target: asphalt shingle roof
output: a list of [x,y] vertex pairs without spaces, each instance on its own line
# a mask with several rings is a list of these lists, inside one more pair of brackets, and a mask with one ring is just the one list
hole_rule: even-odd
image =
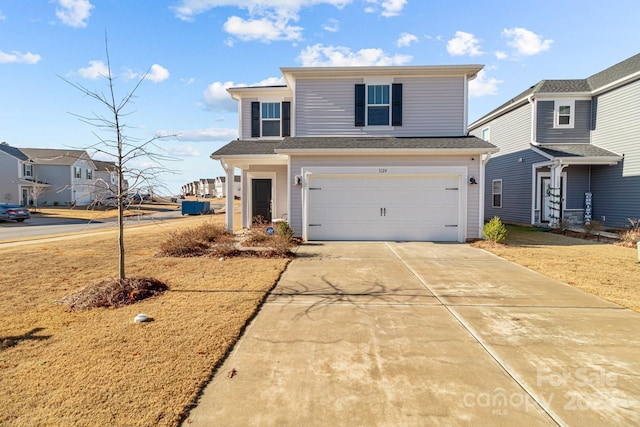
[[22,148],[21,151],[32,161],[37,164],[60,165],[73,165],[77,160],[86,155],[86,152],[82,150],[49,149],[48,149]]
[[236,140],[224,146],[212,154],[212,157],[218,157],[244,155],[266,155],[293,150],[326,150],[391,149],[467,149],[490,150],[497,147],[483,140],[473,136],[464,136],[462,137],[289,137],[277,142],[253,141]]
[[588,143],[581,144],[549,144],[536,146],[538,149],[554,157],[610,157],[619,158],[620,156],[614,153]]
[[510,106],[517,106],[517,102],[529,95],[539,93],[561,93],[582,92],[589,93],[632,74],[640,72],[640,53],[633,56],[585,79],[544,80],[542,80],[508,101],[491,111],[474,122],[480,124],[488,117],[503,109],[511,110]]
[[18,159],[19,160],[24,161],[28,160],[28,157],[23,153],[18,148],[3,144],[0,144],[0,151],[2,151]]

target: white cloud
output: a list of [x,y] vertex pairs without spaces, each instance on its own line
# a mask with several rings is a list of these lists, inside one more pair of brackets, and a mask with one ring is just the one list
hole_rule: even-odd
[[[237,16],[232,16],[228,18],[223,27],[226,32],[242,41],[250,41],[257,40],[267,43],[271,41],[292,40],[302,40],[302,34],[303,28],[290,24],[299,20],[299,13],[302,8],[322,4],[326,4],[341,8],[353,0],[181,0],[178,6],[172,8],[177,18],[190,22],[197,15],[218,7],[235,7],[247,10],[249,17],[245,18]],[[233,46],[233,40],[228,40],[224,42],[229,46]]]
[[2,21],[6,20],[6,16],[1,12],[3,11],[0,11],[0,21]]
[[221,82],[215,82],[209,85],[203,94],[204,102],[208,109],[215,110],[220,110],[233,112],[237,112],[238,105],[236,101],[232,99],[226,89],[233,87],[262,86],[271,86],[284,85],[285,83],[283,77],[271,77],[250,85],[243,83],[234,83],[233,81]]
[[210,128],[182,131],[176,131],[160,130],[156,132],[156,135],[163,137],[170,136],[177,136],[178,139],[182,141],[200,142],[223,141],[228,141],[237,138],[238,133],[237,129],[225,128]]
[[507,53],[506,53],[502,51],[496,51],[495,54],[496,59],[501,60],[505,59],[508,57]]
[[33,54],[30,52],[22,53],[14,51],[11,53],[6,53],[0,50],[0,63],[13,63],[36,64],[41,60],[41,56],[37,54]]
[[258,19],[252,19],[246,20],[236,16],[230,16],[223,26],[225,31],[243,41],[257,40],[266,43],[273,41],[284,40],[301,40],[303,27],[288,25],[290,18],[276,17],[266,17]]
[[253,15],[276,11],[296,14],[304,7],[311,7],[320,4],[326,4],[341,8],[352,2],[352,0],[248,0],[181,0],[178,6],[172,7],[176,17],[183,20],[188,21],[193,20],[194,16],[218,7],[234,7],[246,9]]
[[330,32],[335,32],[339,31],[339,21],[335,19],[329,19],[323,26],[323,30]]
[[153,64],[150,69],[145,78],[146,79],[156,83],[162,82],[168,78],[170,74],[167,69],[158,64]]
[[503,82],[495,78],[488,78],[484,70],[480,70],[475,79],[469,81],[469,97],[480,97],[488,95],[495,95],[498,90],[498,85]]
[[541,36],[536,34],[531,31],[524,28],[503,29],[502,36],[508,39],[507,44],[516,49],[517,53],[528,56],[534,55],[550,49],[553,40],[549,39],[545,39]]
[[455,37],[447,42],[447,50],[450,55],[455,56],[469,55],[470,56],[478,56],[483,54],[479,46],[479,41],[473,34],[461,31],[456,31]]
[[297,59],[304,66],[365,66],[376,65],[380,66],[403,65],[414,59],[408,55],[391,55],[385,52],[381,49],[375,48],[362,49],[356,52],[352,52],[349,48],[340,46],[325,46],[320,43],[315,45],[306,47],[300,54]]
[[365,0],[365,2],[373,6],[366,6],[364,10],[367,13],[377,13],[379,7],[382,8],[382,12],[380,14],[385,17],[391,17],[399,15],[403,9],[407,2],[407,0]]
[[91,79],[97,79],[101,77],[105,77],[109,76],[109,71],[107,67],[103,62],[98,60],[89,61],[89,66],[85,68],[79,68],[78,73],[81,77]]
[[87,26],[87,21],[91,13],[91,9],[95,7],[87,0],[58,0],[57,2],[59,6],[56,10],[56,15],[64,24],[78,28]]
[[200,152],[196,149],[190,145],[178,145],[176,146],[172,146],[165,148],[167,154],[173,157],[200,157]]
[[412,34],[408,33],[402,33],[396,43],[397,47],[406,47],[410,45],[411,43],[416,42],[418,41],[418,37]]

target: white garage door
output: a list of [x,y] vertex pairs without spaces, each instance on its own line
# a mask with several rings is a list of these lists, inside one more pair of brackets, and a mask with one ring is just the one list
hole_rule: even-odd
[[307,240],[383,240],[406,241],[458,241],[460,237],[459,175],[424,175],[414,176],[392,175],[378,176],[347,175],[315,176],[311,175],[309,180],[308,201]]

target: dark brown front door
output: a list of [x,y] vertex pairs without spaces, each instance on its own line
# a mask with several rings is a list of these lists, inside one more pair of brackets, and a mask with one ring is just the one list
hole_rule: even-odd
[[272,218],[271,206],[272,196],[272,179],[252,179],[252,221],[255,222],[258,217],[263,221],[267,222],[271,222]]

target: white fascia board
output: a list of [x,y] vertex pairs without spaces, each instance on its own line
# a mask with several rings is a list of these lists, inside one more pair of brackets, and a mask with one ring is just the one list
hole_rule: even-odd
[[275,154],[257,155],[224,155],[214,156],[213,154],[209,157],[214,160],[218,160],[225,163],[230,164],[236,164],[240,163],[245,164],[263,164],[261,165],[270,164],[287,164],[288,160],[288,156],[284,155]]
[[553,158],[560,163],[566,165],[582,165],[586,164],[591,165],[607,165],[612,166],[617,164],[623,157],[609,157],[593,156],[591,157],[557,157]]
[[538,101],[552,101],[564,99],[579,100],[590,100],[592,97],[590,92],[551,92],[547,93],[536,93],[533,98]]
[[554,158],[553,156],[539,149],[535,146],[531,146],[530,149],[534,152],[550,160]]
[[280,98],[289,97],[293,96],[290,87],[280,86],[251,87],[240,87],[228,88],[226,89],[233,99],[238,101],[245,97],[264,97],[266,96]]
[[485,66],[480,64],[469,64],[465,65],[442,65],[420,66],[360,66],[338,67],[282,67],[280,69],[286,81],[289,82],[299,78],[334,78],[355,77],[378,76],[391,76],[395,77],[406,76],[430,76],[453,75],[466,75],[468,79],[474,78],[477,74]]

